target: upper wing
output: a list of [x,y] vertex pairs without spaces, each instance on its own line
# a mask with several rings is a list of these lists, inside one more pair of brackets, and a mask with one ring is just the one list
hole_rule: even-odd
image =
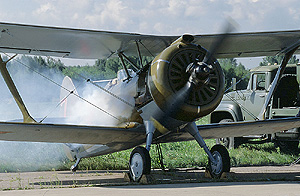
[[[227,123],[223,124],[219,124],[197,125],[198,129],[201,135],[205,139],[219,138],[232,137],[238,137],[251,135],[270,134],[282,131],[300,127],[300,117],[292,117],[290,118],[276,119],[257,121],[239,122]],[[187,141],[195,139],[188,133],[184,129],[175,133],[171,133],[164,137],[159,139],[158,142],[166,142]]]
[[0,23],[0,51],[23,54],[28,54],[46,56],[53,56],[73,58],[84,59],[98,59],[107,57],[116,52],[124,52],[136,55],[136,41],[141,41],[148,48],[141,47],[141,52],[150,56],[150,54],[146,51],[148,50],[155,54],[168,46],[177,37],[167,36],[160,36],[142,35],[138,34],[90,30],[65,28],[27,25],[4,23]]
[[[74,58],[97,59],[107,57],[116,52],[124,52],[128,55],[136,55],[136,41],[143,43],[140,49],[143,55],[158,54],[180,36],[163,36],[145,35],[129,33],[114,32],[90,30],[65,28],[41,26],[28,25],[4,23],[0,23],[0,51],[5,52],[36,55],[47,56],[54,56]],[[272,56],[298,42],[300,38],[300,30],[294,31],[282,31],[268,32],[246,33],[233,33],[229,35],[222,47],[215,56],[219,58],[250,57],[257,56]],[[213,34],[211,35],[195,35],[195,43],[199,44],[208,49],[219,34]],[[299,50],[295,52],[300,53]]]
[[101,144],[114,149],[115,150],[122,150],[130,148],[145,142],[145,128],[142,124],[132,128],[99,127],[95,126],[83,126],[69,125],[47,124],[34,124],[11,122],[0,122],[0,140],[13,141],[20,141],[43,142],[66,143],[95,144]]
[[[274,56],[283,51],[291,47],[291,46],[299,44],[300,40],[300,30],[296,30],[292,31],[283,31],[263,32],[241,33],[235,33],[229,34],[215,56],[218,58],[230,58],[245,57],[268,56]],[[209,47],[214,41],[218,35],[200,35],[195,38],[197,44],[204,46],[207,50]],[[299,48],[295,53],[299,54],[300,52]]]

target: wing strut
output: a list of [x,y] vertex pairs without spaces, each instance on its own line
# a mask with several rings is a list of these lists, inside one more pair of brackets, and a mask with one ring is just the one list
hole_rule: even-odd
[[13,59],[16,55],[7,60],[8,61],[3,61],[2,57],[0,55],[0,71],[5,82],[10,91],[14,98],[23,116],[23,119],[24,123],[36,123],[36,121],[32,118],[27,109],[16,87],[8,71],[6,66],[9,61]]
[[283,53],[285,54],[280,66],[272,83],[271,87],[264,104],[262,109],[259,115],[258,114],[258,119],[263,120],[265,120],[265,114],[267,110],[267,108],[274,93],[278,85],[278,83],[280,79],[283,74],[287,64],[289,60],[297,49],[299,48],[300,44],[300,40],[297,41],[297,42],[281,51],[281,53]]

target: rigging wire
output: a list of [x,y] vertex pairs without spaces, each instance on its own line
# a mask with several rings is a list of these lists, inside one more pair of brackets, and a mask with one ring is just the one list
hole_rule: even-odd
[[[71,94],[72,94],[82,100],[88,103],[101,111],[106,114],[112,117],[117,120],[122,122],[122,119],[119,118],[110,113],[103,109],[93,103],[82,97],[77,94],[74,94],[73,91],[70,90],[61,85],[50,78],[40,73],[34,69],[27,65],[21,61],[17,59],[15,59],[13,60],[19,63],[27,68],[32,71],[44,78],[56,85],[65,90]],[[11,57],[11,56],[6,53],[3,52],[6,56]],[[42,119],[45,120],[45,118]]]
[[55,107],[54,109],[49,112],[46,116],[39,121],[39,123],[42,123],[47,117],[48,119],[48,116],[54,112],[63,102],[65,102],[70,95],[74,94],[74,91],[80,87],[81,85],[81,84],[77,86],[71,91],[61,100],[59,102]]
[[138,40],[138,41],[148,52],[152,57],[155,57],[151,51],[143,44],[141,40]]
[[[89,78],[85,77],[82,75],[74,71],[71,71],[71,72],[84,79],[85,81],[90,83],[98,88],[99,88],[110,95],[126,104],[133,108],[135,108],[135,106],[131,104],[127,101],[123,99],[115,94],[104,88],[98,85],[93,81]],[[51,59],[51,57],[40,50],[23,41],[23,40],[13,35],[8,31],[5,31],[5,33],[6,33],[12,37],[23,43],[31,48],[31,51],[35,51],[39,53],[43,56],[47,57],[47,59]],[[115,52],[111,52],[107,59],[111,57],[114,53]],[[67,67],[63,65],[62,68],[67,69]],[[70,71],[70,69],[67,70]],[[148,50],[147,47],[146,49]]]
[[129,106],[133,108],[134,108],[136,107],[127,101],[118,96],[110,91],[102,87],[90,79],[85,77],[82,75],[74,71],[72,72],[76,74],[80,77],[84,79],[85,79],[86,82],[90,83],[103,91],[107,93],[113,97],[119,100]]
[[[135,108],[135,106],[131,104],[127,101],[123,99],[115,94],[100,86],[90,79],[85,77],[82,75],[74,71],[71,71],[80,77],[85,79],[86,82],[88,82],[102,90],[115,98],[128,105],[131,107]],[[4,32],[6,33],[13,38],[27,45],[31,48],[31,51],[35,51],[46,57],[47,57],[48,60],[52,58],[40,50],[33,47],[29,44],[25,42],[21,39],[13,35],[8,31],[8,30]],[[122,120],[116,117],[98,106],[86,100],[78,95],[74,94],[74,95],[88,103],[97,108],[103,112],[116,119],[122,122]],[[70,93],[71,92],[67,89],[63,87],[56,82],[34,70],[27,65],[23,64],[25,63],[18,62],[20,63],[33,71],[39,75],[45,78],[56,85],[57,85],[66,90]],[[114,53],[112,52],[109,56],[108,58],[112,56]],[[10,56],[9,55],[3,52],[6,56]],[[65,69],[66,69],[66,66],[61,66]],[[70,70],[69,68],[68,70]]]

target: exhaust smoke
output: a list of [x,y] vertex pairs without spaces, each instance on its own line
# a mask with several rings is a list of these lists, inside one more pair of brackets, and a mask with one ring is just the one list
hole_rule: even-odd
[[[74,103],[68,101],[67,105],[68,114],[66,123],[71,124],[75,124],[95,126],[117,126],[121,123],[129,121],[127,120],[131,117],[133,110],[134,100],[135,88],[124,88],[124,83],[120,83],[115,85],[110,89],[113,94],[121,99],[118,99],[91,84],[87,84],[83,89],[78,91],[82,91],[82,96],[86,101],[82,100],[78,98],[74,99],[75,95],[71,95],[70,98]],[[129,105],[120,100],[124,100],[131,105]],[[134,83],[136,81],[131,81]]]
[[[50,70],[46,67],[41,65],[37,60],[31,57],[22,57],[7,64],[8,69],[31,115],[37,120],[49,114],[49,118],[55,118],[59,116],[59,112],[53,109],[59,101],[59,87],[39,75],[31,70],[23,66],[18,61],[30,66],[39,72],[57,83],[61,83],[63,76],[58,70]],[[63,144],[47,143],[18,142],[0,141],[0,172],[21,171],[36,171],[43,170],[60,169],[64,164],[67,159],[63,149]],[[15,121],[22,122],[22,116],[2,77],[0,77],[0,121]]]
[[[78,89],[81,99],[73,94],[69,95],[67,100],[60,105],[57,104],[62,100],[60,87],[40,75],[25,67],[16,61],[12,61],[7,65],[10,73],[31,116],[38,121],[47,116],[44,122],[51,123],[60,123],[99,126],[118,126],[120,123],[128,121],[132,114],[134,102],[134,97],[136,93],[136,83],[137,77],[133,77],[129,85],[121,80],[110,81],[110,91],[121,99],[117,99],[91,84],[87,83],[84,87]],[[67,158],[64,151],[64,144],[52,143],[13,142],[4,141],[0,141],[0,172],[11,171],[33,171],[57,169],[62,168]],[[13,99],[1,76],[0,78],[0,86],[1,90],[0,103],[0,121],[22,121],[22,115]],[[45,66],[41,66],[40,62],[35,60],[31,57],[23,57],[17,59],[52,80],[58,84],[62,84],[64,76],[60,71]],[[75,92],[73,85],[69,90]],[[65,96],[70,92],[66,91]],[[58,118],[60,122],[55,122]],[[128,104],[124,103],[124,99]],[[64,116],[64,121],[61,120]],[[66,107],[63,105],[67,103]]]

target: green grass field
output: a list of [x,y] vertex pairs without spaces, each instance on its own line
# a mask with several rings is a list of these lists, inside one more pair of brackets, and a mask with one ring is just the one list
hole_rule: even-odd
[[[268,144],[255,145],[245,144],[237,149],[228,150],[231,158],[231,166],[240,166],[263,165],[282,165],[289,164],[296,160],[300,155],[293,155],[280,153],[279,149],[274,147],[273,143],[266,143]],[[164,166],[171,169],[176,168],[205,167],[207,163],[207,156],[203,150],[198,145],[194,140],[189,142],[184,142],[161,144],[164,160]],[[128,169],[128,163],[131,150],[124,151],[102,156],[84,159],[82,161],[79,165],[79,170],[105,170],[124,169]],[[153,145],[150,154],[152,161],[152,168],[160,168],[158,156],[155,145]],[[210,148],[215,144],[215,140],[205,140]],[[62,169],[67,169],[74,163],[67,162]]]
[[[300,156],[299,154],[285,154],[280,152],[279,148],[276,148],[273,143],[268,143],[264,144],[244,144],[239,147],[240,148],[228,150],[231,158],[231,166],[239,166],[262,165],[281,165],[290,164]],[[206,167],[208,160],[206,153],[200,148],[196,141],[190,141],[188,142],[181,142],[161,144],[161,147],[164,159],[164,166],[167,168],[180,168],[201,167]],[[79,169],[83,170],[104,169],[128,169],[128,165],[131,149],[124,151],[115,153],[108,155],[85,159],[79,164]],[[160,168],[160,165],[156,149],[156,145],[153,145],[150,154],[152,161],[152,168]],[[206,117],[198,121],[197,124],[207,124],[208,120]],[[210,148],[215,144],[215,140],[206,140],[207,144]],[[73,163],[70,162],[65,164],[63,169],[68,169]]]

